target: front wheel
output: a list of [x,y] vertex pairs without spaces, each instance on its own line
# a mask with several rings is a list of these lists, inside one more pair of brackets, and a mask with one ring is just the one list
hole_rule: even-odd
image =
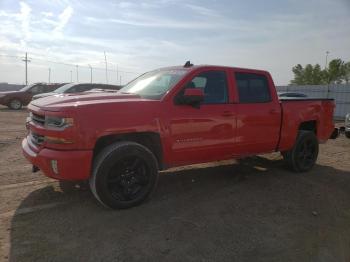
[[290,150],[282,153],[283,156],[288,165],[293,171],[300,172],[304,172],[308,171],[315,165],[318,155],[319,150],[319,146],[317,138],[314,132],[310,131],[299,131],[294,147]]
[[11,100],[9,104],[9,108],[14,110],[18,110],[22,108],[22,103],[21,101],[17,99],[12,99],[14,100]]
[[157,161],[152,152],[145,147],[137,143],[131,142],[119,142],[106,147],[99,153],[94,162],[93,173],[90,179],[90,187],[95,197],[105,206],[114,209],[118,209],[127,208],[138,205],[148,198],[155,188],[158,180],[158,168]]

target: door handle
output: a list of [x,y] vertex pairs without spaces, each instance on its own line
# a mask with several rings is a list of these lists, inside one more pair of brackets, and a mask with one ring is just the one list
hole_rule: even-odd
[[222,114],[222,116],[227,117],[233,116],[233,113],[230,111],[224,111]]

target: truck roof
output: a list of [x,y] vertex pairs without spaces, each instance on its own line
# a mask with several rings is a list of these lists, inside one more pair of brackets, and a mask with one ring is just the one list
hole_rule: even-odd
[[255,69],[254,69],[239,67],[225,66],[213,65],[201,64],[203,65],[199,65],[183,66],[175,66],[165,67],[157,69],[155,70],[186,70],[191,71],[204,68],[205,69],[214,69],[212,68],[219,69],[232,69],[240,71],[244,71],[254,73],[261,73],[265,74],[269,72],[265,70]]

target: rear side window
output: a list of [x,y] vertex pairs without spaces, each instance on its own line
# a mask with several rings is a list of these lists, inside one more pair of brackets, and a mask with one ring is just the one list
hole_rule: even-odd
[[239,103],[265,103],[271,101],[271,96],[269,87],[268,82],[266,76],[257,74],[249,73],[235,73],[235,77],[239,95]]

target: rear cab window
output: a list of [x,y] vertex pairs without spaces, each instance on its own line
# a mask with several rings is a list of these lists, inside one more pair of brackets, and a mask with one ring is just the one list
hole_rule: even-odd
[[245,72],[235,72],[235,78],[239,99],[239,103],[267,103],[272,101],[272,99],[268,80],[266,76],[262,74],[251,73]]

